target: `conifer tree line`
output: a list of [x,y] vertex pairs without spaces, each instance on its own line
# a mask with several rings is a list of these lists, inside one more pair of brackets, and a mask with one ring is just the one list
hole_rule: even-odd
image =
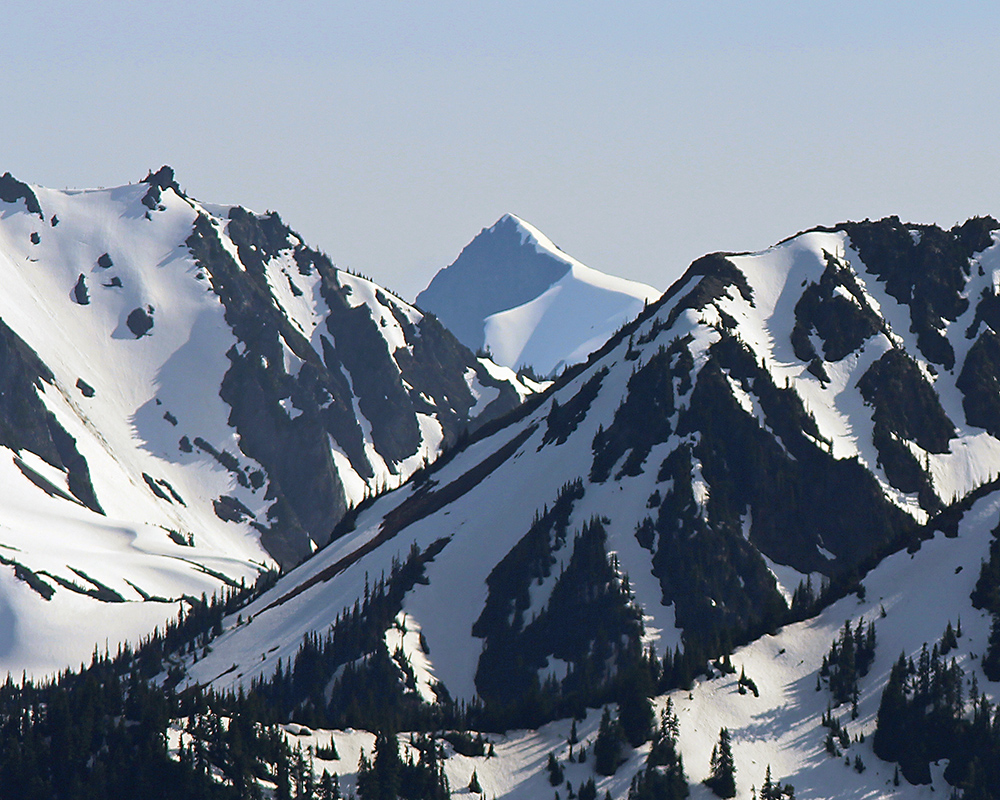
[[[536,727],[558,717],[582,717],[587,709],[615,702],[620,704],[620,722],[629,741],[638,746],[648,738],[653,722],[649,698],[659,692],[662,671],[658,656],[642,647],[642,615],[636,607],[627,575],[621,574],[616,557],[607,551],[606,521],[595,516],[570,538],[568,527],[573,506],[584,494],[581,480],[564,485],[551,508],[546,507],[535,519],[528,532],[496,566],[487,579],[488,594],[485,606],[471,633],[485,641],[476,674],[476,687],[483,704],[471,709],[466,725],[487,730],[502,730],[514,727]],[[531,604],[530,586],[547,581],[553,583],[547,604],[526,617]],[[570,665],[562,680],[544,672],[553,656]]]
[[[885,760],[897,762],[903,777],[914,784],[930,783],[929,762],[944,758],[950,760],[943,776],[951,785],[962,789],[964,800],[995,800],[1000,797],[1000,705],[994,706],[980,692],[976,675],[969,682],[954,658],[949,662],[946,658],[963,634],[960,618],[955,626],[949,621],[939,641],[929,651],[925,643],[915,661],[902,654],[894,665],[882,694],[873,745],[876,755]],[[973,607],[992,613],[991,633],[980,665],[989,680],[1000,680],[1000,528],[993,529],[988,558],[983,560],[977,582],[971,596]]]
[[875,656],[876,636],[874,621],[870,621],[866,627],[863,620],[859,619],[853,633],[849,621],[845,621],[838,640],[833,642],[829,651],[823,658],[819,674],[820,678],[827,678],[835,706],[851,701],[855,718],[858,698],[858,679],[867,675]]
[[398,738],[390,732],[381,731],[377,735],[371,760],[362,751],[358,774],[358,794],[365,800],[449,800],[450,791],[443,764],[444,755],[440,745],[431,737],[418,737],[413,742],[421,754],[415,763],[410,756],[405,760],[400,757]]
[[1000,681],[1000,524],[993,531],[988,560],[983,561],[976,586],[971,596],[973,606],[978,609],[988,611],[993,617],[986,651],[982,660],[982,667],[987,677],[992,681]]
[[[484,705],[456,703],[444,696],[433,706],[423,703],[407,679],[405,658],[393,658],[385,646],[384,631],[400,611],[403,596],[423,574],[424,565],[444,544],[439,543],[422,552],[414,546],[405,562],[394,561],[390,575],[371,582],[353,608],[341,614],[325,635],[308,635],[291,663],[280,662],[273,675],[236,692],[174,691],[181,678],[179,657],[197,658],[221,632],[222,620],[264,589],[235,587],[212,599],[191,600],[164,632],[155,631],[135,652],[124,646],[115,657],[95,653],[92,664],[80,673],[66,672],[46,684],[8,682],[0,692],[0,798],[180,797],[259,798],[259,780],[277,785],[276,797],[331,800],[341,795],[335,776],[315,772],[310,756],[290,749],[277,724],[291,720],[317,727],[361,727],[379,732],[374,751],[359,763],[358,792],[361,798],[401,797],[411,799],[448,797],[439,741],[444,729],[468,729],[472,723],[497,720]],[[683,784],[683,769],[673,760],[676,717],[655,729],[649,697],[657,690],[659,659],[633,645],[619,653],[619,672],[601,684],[600,696],[619,704],[619,715],[606,724],[610,771],[617,769],[622,748],[654,739],[652,765],[636,786],[640,797],[683,796],[646,793],[663,782],[658,773],[667,771]],[[597,521],[577,536],[568,571],[584,576],[596,568],[604,584],[583,579],[565,584],[566,602],[574,602],[580,593],[613,598],[612,610],[627,604],[631,594],[604,549],[602,529]],[[426,731],[413,741],[421,756],[417,760],[400,758],[395,730]],[[167,756],[166,730],[171,720],[184,720],[178,761]],[[481,755],[486,750],[481,734],[467,744]],[[151,685],[149,678],[167,673],[164,686]],[[328,676],[340,668],[327,699]],[[595,766],[603,745],[594,744]]]
[[[154,798],[225,798],[252,797],[238,788],[250,763],[252,772],[262,777],[277,774],[276,761],[288,765],[288,751],[275,748],[274,729],[254,725],[251,730],[240,732],[240,725],[206,724],[216,738],[213,747],[206,740],[196,746],[192,737],[179,762],[168,757],[165,733],[170,720],[185,716],[189,708],[170,690],[163,691],[140,677],[134,654],[124,651],[116,657],[96,656],[89,667],[78,673],[65,672],[53,680],[38,684],[28,680],[17,686],[9,678],[0,690],[0,798],[27,800],[61,798],[149,797]],[[221,748],[227,755],[217,764],[234,784],[222,786],[210,775]],[[231,753],[230,737],[249,736],[237,751],[254,754],[250,762]]]
[[[293,659],[279,662],[273,674],[235,692],[174,691],[183,679],[183,661],[203,658],[223,629],[223,622],[272,585],[278,575],[266,572],[253,587],[231,586],[218,596],[187,599],[176,620],[149,636],[135,652],[125,646],[115,657],[94,655],[93,663],[80,673],[67,672],[48,683],[5,686],[0,701],[4,753],[0,754],[0,798],[61,798],[127,796],[138,786],[144,797],[257,798],[260,780],[278,785],[277,798],[338,798],[340,791],[335,776],[317,774],[308,755],[289,749],[277,725],[292,720],[313,727],[356,727],[379,732],[375,750],[359,766],[360,797],[436,798],[447,794],[439,742],[446,730],[502,730],[527,720],[524,706],[512,708],[497,697],[473,703],[454,702],[442,688],[434,705],[422,702],[404,653],[389,653],[383,634],[400,612],[405,594],[422,578],[425,564],[445,545],[442,539],[423,551],[414,546],[405,560],[394,559],[389,575],[366,582],[364,596],[337,617],[325,634],[308,634]],[[583,493],[581,482],[566,485],[551,509],[540,515],[508,564],[498,569],[490,592],[504,619],[512,608],[530,653],[541,642],[572,666],[565,680],[539,682],[537,661],[523,664],[535,680],[525,695],[534,702],[530,726],[569,714],[581,717],[588,707],[607,707],[590,757],[597,774],[614,774],[625,750],[652,740],[650,758],[630,789],[632,798],[686,797],[687,786],[676,745],[676,718],[670,710],[656,727],[650,697],[679,685],[689,685],[706,667],[708,651],[694,642],[663,657],[641,647],[642,625],[627,578],[607,550],[604,521],[595,517],[570,539],[567,523],[573,502]],[[568,618],[567,609],[587,608],[586,624],[564,630],[540,617],[526,621],[521,576],[555,580],[548,609],[554,620]],[[179,761],[168,758],[165,732],[170,720],[185,719]],[[418,760],[399,758],[396,730],[418,731]],[[166,674],[164,685],[151,689],[150,679]],[[615,716],[606,710],[609,703],[619,705]]]
[[916,660],[901,655],[894,665],[882,694],[873,745],[876,755],[886,761],[897,762],[904,778],[915,784],[925,784],[931,781],[929,763],[941,759],[950,759],[944,775],[949,784],[965,789],[964,798],[1000,798],[1000,707],[993,706],[985,696],[980,694],[976,676],[972,677],[968,698],[965,694],[965,674],[954,658],[949,662],[941,655],[942,645],[936,642],[929,651],[925,643]]
[[[476,683],[485,699],[471,703],[454,702],[441,687],[436,704],[422,702],[404,652],[389,653],[384,633],[399,614],[405,597],[446,542],[441,539],[422,552],[415,544],[405,559],[394,559],[389,573],[366,582],[364,596],[340,614],[326,632],[307,634],[293,659],[279,661],[274,673],[236,692],[174,691],[184,677],[182,661],[202,658],[223,630],[223,622],[272,585],[278,575],[265,572],[254,586],[234,585],[214,597],[189,598],[174,621],[152,635],[135,651],[125,646],[115,657],[95,655],[89,668],[40,684],[6,685],[0,693],[0,798],[129,796],[139,786],[145,797],[256,798],[261,780],[279,786],[278,797],[335,798],[341,793],[334,776],[316,774],[308,755],[289,749],[276,725],[293,720],[312,727],[361,728],[379,732],[375,750],[360,764],[358,792],[366,800],[393,792],[414,800],[448,795],[439,742],[447,731],[486,731],[536,726],[561,716],[582,717],[587,708],[606,707],[590,756],[597,775],[614,774],[626,749],[652,740],[650,757],[630,788],[630,799],[686,797],[687,786],[676,745],[676,719],[671,710],[656,726],[650,698],[677,687],[689,687],[714,656],[731,669],[729,631],[692,637],[660,659],[652,648],[642,649],[642,622],[628,580],[607,548],[605,521],[594,517],[571,537],[567,521],[584,488],[580,481],[565,485],[552,507],[539,515],[528,534],[491,575],[489,600],[478,625],[485,644]],[[827,657],[832,690],[840,675],[864,674],[874,646],[874,626],[864,631],[846,629]],[[709,785],[722,797],[736,785],[729,737],[721,732]],[[509,675],[528,680],[522,694],[513,697],[489,690],[490,658],[512,655]],[[528,619],[530,581],[553,581],[548,605]],[[167,757],[165,732],[170,720],[186,719],[179,761]],[[400,758],[395,730],[417,731],[417,760]],[[551,655],[571,665],[564,679],[538,678]],[[149,680],[166,674],[164,685],[151,690]],[[743,675],[739,686],[755,691],[752,680]],[[562,624],[575,616],[585,618],[578,626]],[[416,787],[411,794],[400,794],[402,785]]]
[[[661,714],[659,724],[655,729],[650,740],[650,750],[647,756],[644,768],[637,772],[630,785],[628,800],[680,800],[689,796],[689,789],[681,755],[678,750],[679,722],[670,700]],[[595,761],[597,757],[597,743],[595,742]]]

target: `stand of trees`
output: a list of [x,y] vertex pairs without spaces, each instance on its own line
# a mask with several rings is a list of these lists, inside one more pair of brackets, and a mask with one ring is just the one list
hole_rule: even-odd
[[992,681],[1000,681],[1000,535],[1000,525],[993,532],[993,538],[991,542],[989,559],[982,564],[977,584],[971,596],[973,606],[978,609],[989,611],[992,615],[992,624],[986,652],[983,657],[982,666],[985,674]]
[[833,642],[828,654],[824,656],[819,675],[828,679],[829,687],[836,706],[850,701],[856,705],[858,694],[858,678],[867,675],[875,656],[876,638],[874,621],[870,621],[866,628],[860,619],[852,633],[849,621],[845,621],[839,640]]
[[669,701],[661,716],[660,724],[653,734],[649,753],[647,757],[645,767],[634,776],[629,789],[628,800],[681,800],[689,795],[689,789],[683,766],[683,761],[677,749],[679,730],[678,720]]
[[916,663],[901,655],[892,670],[881,699],[874,741],[874,751],[881,759],[897,762],[904,777],[913,784],[925,784],[931,781],[929,762],[940,759],[950,760],[943,777],[950,783],[965,790],[964,799],[1000,798],[1000,709],[981,696],[974,675],[968,700],[963,696],[964,673],[954,660],[946,664],[936,643],[930,652],[924,646]]
[[[925,784],[931,781],[929,762],[941,759],[950,760],[943,777],[952,785],[962,789],[965,800],[987,800],[1000,798],[1000,706],[994,706],[980,693],[976,676],[972,676],[967,698],[965,673],[953,658],[949,663],[945,657],[955,646],[962,633],[960,619],[956,630],[949,621],[940,641],[929,650],[924,644],[915,662],[901,654],[892,669],[881,699],[873,745],[876,755],[885,760],[896,762],[904,778],[915,784]],[[1000,525],[993,532],[989,558],[983,562],[976,586],[971,596],[973,606],[994,614],[988,649],[982,659],[983,670],[991,680],[1000,678],[1000,531]]]

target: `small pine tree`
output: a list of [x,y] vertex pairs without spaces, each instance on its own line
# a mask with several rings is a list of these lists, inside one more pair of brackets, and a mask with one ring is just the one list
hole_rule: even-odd
[[474,768],[470,781],[468,789],[470,793],[478,794],[482,794],[482,789],[478,779],[477,771]]
[[554,786],[562,785],[564,772],[562,766],[560,765],[555,757],[554,753],[550,752],[548,757],[547,768],[549,775],[550,784]]
[[772,781],[771,774],[770,765],[767,766],[765,779],[758,796],[760,800],[794,800],[794,787],[790,784],[781,784],[780,780]]
[[996,681],[1000,680],[1000,614],[995,614],[993,617],[989,639],[986,653],[982,657],[982,668],[987,677],[991,681]]
[[622,741],[622,734],[617,720],[612,720],[609,709],[605,707],[593,747],[595,770],[598,774],[609,776],[614,774],[619,764]]
[[776,793],[776,787],[772,782],[770,765],[767,764],[765,780],[760,791],[759,796],[759,800],[780,800],[780,793]]
[[720,731],[719,740],[713,749],[710,767],[711,773],[705,782],[719,798],[730,798],[736,795],[735,775],[735,768],[731,745],[731,736],[724,726]]
[[593,778],[590,778],[581,784],[578,793],[578,800],[597,800],[597,789]]
[[652,707],[641,680],[635,679],[625,679],[619,706],[619,724],[624,737],[632,747],[638,747],[649,739],[654,720]]
[[957,636],[950,620],[949,620],[942,638],[940,652],[942,656],[947,654],[951,650],[957,647]]

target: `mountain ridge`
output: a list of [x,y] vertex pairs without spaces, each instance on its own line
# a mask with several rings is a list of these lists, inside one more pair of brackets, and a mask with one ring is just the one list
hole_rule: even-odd
[[[703,294],[701,300],[696,299],[689,291],[687,304],[682,303],[675,305],[668,316],[676,321],[681,317],[683,313],[690,311],[692,306],[697,307],[705,299],[714,295],[718,295],[719,289],[713,290],[706,288],[706,283],[711,283],[721,273],[708,269],[702,270],[697,264],[686,279],[682,279],[678,284],[679,289],[671,294],[675,298],[682,294],[683,287],[695,277],[700,271],[704,273],[704,279],[701,285],[701,290]],[[790,439],[787,440],[779,439],[782,449],[795,446],[795,452],[801,453],[808,452],[801,449],[804,447],[811,448],[818,451],[816,457],[821,458],[827,458],[823,454],[823,450],[830,450],[836,453],[840,451],[841,446],[846,443],[831,437],[825,442],[823,433],[819,429],[815,429],[815,433],[809,434],[802,440],[802,444],[796,444]],[[903,502],[902,497],[896,494],[897,490],[892,487],[891,482],[883,478],[884,483],[880,492],[884,492],[887,498],[891,501],[889,506],[885,507],[888,509],[901,503],[900,510],[913,517],[914,522],[909,524],[911,528],[916,524],[927,520],[929,513],[920,509],[917,503],[910,502]],[[711,391],[726,391],[732,396],[734,388],[731,383],[727,388],[727,383],[733,379],[729,376],[735,376],[734,370],[740,361],[732,361],[730,356],[728,360],[721,362],[724,366],[721,372],[717,374],[715,385],[720,388]],[[598,455],[594,457],[595,465],[602,459],[597,456],[601,456],[603,450],[612,445],[614,439],[613,434],[615,429],[613,421],[608,421],[612,424],[604,426],[604,433],[599,435],[601,441],[595,440],[594,444],[594,448]],[[824,562],[829,560],[827,557],[820,554],[820,549],[826,549],[821,539],[816,548],[815,555],[811,556],[802,563],[800,568],[803,575],[808,572],[814,569],[823,567]],[[643,363],[642,359],[637,359],[643,368],[635,371],[629,382],[642,375],[644,370],[653,370],[651,364],[655,365],[655,359],[650,360],[648,363]],[[554,425],[558,425],[556,412],[554,410],[554,404],[546,416],[548,429],[552,429]],[[606,482],[610,476],[610,472],[606,468],[596,473],[592,472],[590,477],[592,482],[596,479],[600,482],[602,478]],[[745,414],[747,412],[739,402],[746,403],[747,399],[741,392],[737,392],[735,397],[737,409],[744,409],[736,412]],[[791,409],[794,413],[799,415],[802,419],[808,421],[809,416],[809,412],[801,406],[799,411],[794,411],[794,405]],[[845,462],[845,466],[850,466],[851,458],[844,459],[844,453],[840,453],[840,458],[833,460],[829,463],[834,464],[841,462]],[[779,400],[784,390],[775,385],[770,390],[775,396],[776,400]],[[619,471],[619,477],[624,477],[630,469],[628,459]],[[610,455],[606,457],[611,459],[612,463],[622,464],[621,460],[621,455],[615,457],[613,453],[618,451],[612,450]],[[645,320],[658,319],[655,309],[645,316]],[[577,384],[586,383],[581,373],[580,377],[575,376],[570,383],[576,382]],[[645,336],[656,335],[654,330],[658,324],[654,322]],[[628,353],[633,345],[626,345],[625,350],[626,362],[628,359]],[[665,355],[668,362],[676,356],[670,356],[670,351],[666,350]],[[770,534],[765,534],[763,527],[758,535],[762,536],[766,540]],[[759,526],[764,524],[763,518],[758,518],[755,523]],[[813,381],[814,379],[810,373],[806,372],[807,377],[803,379]],[[722,259],[727,265],[730,261],[719,255],[715,260]],[[644,418],[644,414],[631,414],[635,418]],[[663,327],[668,327],[672,324],[668,319]],[[569,403],[559,403],[560,410]],[[708,387],[713,384],[706,383],[704,391],[708,391]],[[660,310],[667,303],[666,299],[663,304],[659,306]],[[539,447],[543,450],[546,446],[543,442]],[[763,413],[767,417],[767,412],[762,409],[759,413]],[[875,463],[877,459],[871,457],[871,463]],[[637,338],[641,340],[643,336],[635,337],[633,334],[632,339]],[[628,449],[632,450],[634,456],[636,452],[634,447]],[[842,552],[845,554],[851,551],[849,548]],[[554,496],[554,489],[557,487],[553,487],[552,493],[549,497]],[[624,342],[619,341],[619,350]],[[596,373],[590,380],[597,379]],[[538,418],[538,411],[533,415]],[[745,376],[740,380],[748,380]],[[747,367],[741,367],[745,372]],[[832,245],[829,250],[835,249]],[[556,446],[550,443],[549,447]],[[786,430],[785,437],[789,435]],[[581,396],[578,391],[576,396]],[[822,265],[822,259],[818,259]],[[791,349],[790,343],[787,349]],[[689,520],[691,524],[695,520]],[[728,414],[734,413],[732,412],[725,412]],[[901,517],[900,520],[904,519],[906,517]],[[638,389],[638,384],[634,386]],[[584,416],[586,416],[586,411],[584,411]],[[820,447],[815,447],[818,443]],[[636,395],[640,394],[637,390]],[[752,401],[749,405],[753,406]],[[587,445],[591,444],[588,440]],[[650,372],[651,375],[656,372]],[[656,446],[654,442],[652,446]],[[803,558],[800,554],[799,558]],[[757,392],[762,391],[762,388]]]
[[[969,773],[903,759],[903,783],[876,757],[881,694],[900,648],[915,659],[959,619],[957,664],[991,703],[998,697],[976,655],[986,646],[989,624],[969,602],[976,571],[996,545],[997,445],[991,433],[967,418],[965,400],[986,388],[959,385],[978,344],[995,336],[986,320],[1000,260],[995,221],[979,220],[963,231],[908,227],[889,219],[807,232],[760,253],[701,258],[658,302],[535,400],[408,484],[359,508],[351,530],[244,610],[254,622],[226,626],[213,654],[187,669],[182,685],[269,692],[298,685],[312,659],[332,659],[323,697],[293,691],[284,714],[343,732],[367,718],[420,727],[418,705],[474,730],[538,729],[510,734],[514,742],[564,752],[568,718],[577,718],[589,749],[596,748],[597,706],[613,701],[624,721],[636,701],[629,688],[652,668],[656,713],[669,697],[680,718],[679,747],[694,779],[702,779],[720,726],[732,730],[740,798],[759,780],[766,760],[805,797],[878,794],[924,797]],[[846,710],[827,671],[846,619],[848,632],[878,627],[876,655],[858,679],[856,710]],[[369,597],[368,575],[390,576],[375,586],[372,637],[366,647],[340,656],[317,643],[325,624],[336,642],[354,598]],[[933,263],[944,279],[960,275],[949,315],[927,316],[918,274],[894,272],[891,265],[919,263],[921,244],[945,255]],[[364,717],[346,697],[391,662],[401,670],[395,717]],[[491,770],[487,761],[475,765],[505,797],[535,797],[544,786],[542,763],[522,764],[515,757]],[[597,787],[624,798],[656,746],[641,745]],[[961,244],[968,235],[986,246],[950,260],[946,244]],[[853,772],[823,753],[831,750],[855,759]],[[830,708],[850,735],[837,741]],[[317,608],[343,609],[332,624]],[[417,562],[421,578],[397,582]],[[572,767],[574,782],[594,773]],[[925,597],[907,588],[919,578]],[[322,571],[339,562],[335,577]]]
[[[6,288],[0,303],[0,456],[7,486],[0,515],[0,544],[12,549],[13,573],[0,594],[18,598],[16,614],[44,631],[56,623],[45,610],[55,601],[69,620],[96,614],[104,628],[81,624],[78,636],[60,626],[66,648],[35,645],[21,632],[0,660],[14,671],[40,664],[56,670],[89,654],[95,640],[139,637],[170,615],[169,603],[255,578],[260,571],[294,564],[328,539],[345,511],[384,486],[400,482],[465,432],[517,403],[533,390],[509,372],[471,354],[435,321],[369,281],[336,269],[328,257],[306,246],[274,213],[258,215],[237,206],[207,208],[185,194],[167,166],[133,185],[67,192],[29,186],[8,175],[0,180],[0,269]],[[55,529],[48,541],[29,535],[35,527]],[[112,597],[116,609],[92,609]]]
[[[952,788],[989,798],[1000,792],[987,741],[971,742],[998,702],[1000,518],[1000,346],[1000,223],[987,216],[945,229],[887,219],[810,229],[758,253],[711,254],[697,260],[669,290],[541,392],[509,379],[519,403],[469,431],[461,423],[501,399],[482,382],[511,374],[456,347],[440,324],[306,247],[275,215],[199,207],[161,170],[144,185],[81,195],[86,219],[137,227],[119,239],[84,235],[69,196],[0,179],[0,258],[12,295],[0,302],[0,453],[0,621],[0,661],[25,657],[22,627],[39,621],[41,638],[55,636],[55,611],[92,632],[127,614],[135,632],[178,603],[177,620],[136,651],[94,660],[81,687],[129,685],[129,708],[107,712],[132,723],[149,677],[163,723],[122,726],[121,735],[150,730],[160,743],[147,750],[225,790],[282,794],[291,777],[306,786],[306,744],[313,764],[340,774],[343,790],[370,796],[399,773],[430,780],[421,796],[441,797],[483,789],[512,798],[544,797],[569,779],[583,797],[709,797],[721,727],[730,732],[738,798],[774,775],[804,797],[929,797]],[[315,532],[331,509],[342,518],[299,566],[248,589],[244,583],[271,564],[241,531],[290,519]],[[115,514],[139,498],[151,520],[190,519],[174,530],[132,524]],[[335,465],[352,508],[308,483]],[[45,747],[47,716],[18,710],[19,726]],[[179,351],[203,328],[215,336],[210,359]],[[128,572],[109,576],[105,562],[131,556]],[[112,382],[137,351],[132,383]],[[431,430],[441,458],[420,456]],[[197,601],[197,594],[224,584],[226,596]],[[385,416],[397,406],[416,409],[412,419]],[[48,524],[44,553],[30,534]],[[153,578],[167,558],[184,568]],[[103,404],[135,410],[113,419]],[[119,752],[102,744],[91,763]],[[9,684],[2,702],[20,702]]]

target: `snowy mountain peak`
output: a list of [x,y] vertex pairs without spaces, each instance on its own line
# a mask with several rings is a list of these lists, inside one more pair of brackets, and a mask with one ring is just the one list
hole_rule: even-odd
[[[187,578],[186,614],[132,658],[131,673],[95,663],[90,676],[149,676],[176,710],[165,733],[178,766],[206,763],[219,781],[254,780],[267,796],[290,796],[288,777],[332,769],[343,792],[371,797],[400,784],[400,764],[439,775],[426,797],[473,794],[527,800],[577,785],[579,798],[867,798],[1000,797],[998,714],[1000,666],[1000,222],[984,217],[947,230],[889,219],[808,230],[759,253],[708,255],[582,363],[562,373],[548,391],[471,435],[406,483],[352,507],[327,545],[288,573],[209,606],[190,598],[213,575],[239,576],[234,513],[258,513],[277,492],[294,513],[330,509],[318,453],[330,442],[337,464],[404,466],[414,438],[407,419],[388,419],[379,411],[401,399],[379,364],[395,361],[425,432],[463,409],[451,400],[476,382],[460,347],[422,352],[444,329],[365,279],[336,273],[273,216],[184,204],[170,188],[144,212],[142,185],[118,195],[135,231],[172,223],[193,231],[178,252],[155,263],[154,275],[187,274],[190,293],[162,291],[143,306],[156,325],[138,335],[105,336],[122,284],[98,284],[94,275],[141,280],[140,249],[98,235],[80,263],[46,257],[64,226],[63,256],[74,256],[83,220],[109,199],[97,192],[81,218],[57,193],[37,190],[44,216],[0,208],[0,269],[8,270],[0,315],[0,669],[31,653],[28,636],[54,642],[61,619],[97,626],[113,598],[148,624],[152,599],[173,599]],[[200,385],[175,383],[170,356],[179,299],[204,313],[228,348],[221,397],[201,403],[219,379],[219,363],[197,362]],[[197,541],[117,519],[135,501],[166,514],[194,513],[228,481],[227,519],[198,518]],[[551,308],[578,286],[614,280],[574,263],[537,298],[492,319]],[[56,714],[61,705],[34,694],[9,718],[34,732],[61,716],[80,726],[91,714]],[[150,399],[128,421],[145,440],[130,450],[105,405],[131,406],[135,395]],[[508,216],[487,233],[537,251],[539,238]],[[174,453],[175,436],[197,424],[205,439],[184,457]],[[263,498],[238,480],[248,460],[270,484]],[[110,374],[131,356],[148,371],[121,385]],[[350,407],[362,432],[360,452],[339,427]],[[123,734],[143,730],[115,707],[105,714]],[[461,367],[422,379],[444,352]],[[100,459],[91,424],[122,460]],[[274,743],[283,734],[296,754],[294,771]],[[24,301],[30,288],[48,313],[36,319]],[[124,582],[108,561],[133,560]],[[130,687],[125,713],[143,697]],[[121,480],[145,465],[142,482]],[[283,720],[284,734],[262,723]],[[478,361],[494,377],[504,369]]]
[[328,541],[345,511],[381,489],[401,483],[467,430],[513,407],[534,390],[503,368],[476,357],[436,321],[368,280],[337,270],[326,256],[306,246],[274,213],[256,214],[240,207],[204,205],[184,194],[167,165],[132,185],[64,192],[26,184],[8,174],[0,178],[0,436],[0,593],[0,608],[10,610],[15,628],[40,632],[37,638],[16,635],[0,652],[0,670],[56,670],[89,654],[98,639],[116,641],[146,633],[163,620],[175,600],[251,579],[269,565],[291,566]]
[[[716,655],[724,641],[746,641],[808,611],[828,581],[840,592],[888,552],[932,534],[923,526],[950,503],[996,480],[1000,446],[996,378],[1000,369],[994,277],[1000,257],[994,221],[975,221],[951,231],[925,227],[918,241],[895,220],[807,232],[760,253],[699,258],[660,301],[608,341],[588,363],[563,375],[543,400],[413,484],[376,501],[353,518],[354,530],[276,586],[253,610],[255,626],[231,635],[284,642],[273,658],[290,658],[304,635],[329,622],[309,615],[309,608],[343,609],[364,592],[365,575],[389,574],[410,544],[414,554],[426,553],[425,582],[411,584],[401,605],[426,639],[431,671],[452,696],[502,705],[519,701],[505,687],[551,681],[554,698],[592,670],[592,631],[616,629],[658,652]],[[615,575],[629,575],[629,590],[603,619],[579,630],[580,601],[615,585]],[[194,680],[209,680],[232,662],[233,649],[193,666]],[[253,645],[235,649],[256,655],[242,680],[273,668]],[[645,632],[628,622],[632,603],[641,609]],[[283,627],[292,617],[309,621],[296,632]],[[510,678],[516,653],[525,667],[518,679]]]
[[511,213],[506,213],[487,231],[494,233],[506,227],[513,226],[520,234],[520,242],[522,246],[528,245],[534,246],[539,253],[550,255],[557,259],[564,260],[570,266],[580,263],[564,252],[550,239],[537,228],[518,216]]
[[660,295],[650,286],[607,275],[585,265],[565,253],[536,227],[508,212],[491,227],[483,230],[450,266],[440,271],[416,300],[419,306],[437,315],[462,342],[473,349],[488,349],[497,362],[512,368],[529,366],[541,374],[549,375],[564,366],[582,361],[619,327],[640,312],[644,304]]

